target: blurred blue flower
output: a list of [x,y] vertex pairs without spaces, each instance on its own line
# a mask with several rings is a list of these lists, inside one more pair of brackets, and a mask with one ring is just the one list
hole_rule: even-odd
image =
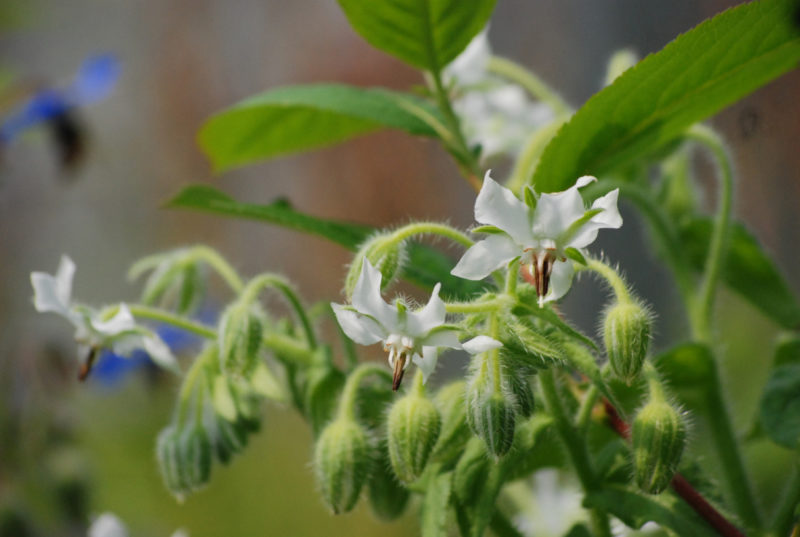
[[118,59],[110,54],[89,57],[83,63],[71,83],[64,87],[50,87],[40,90],[7,116],[0,124],[0,144],[7,144],[26,130],[37,125],[61,119],[76,107],[88,105],[106,98],[111,92],[119,77],[121,69]]
[[[109,350],[105,350],[100,356],[98,361],[93,368],[91,378],[103,385],[112,388],[116,387],[134,371],[143,369],[155,371],[159,369],[152,361],[147,353],[141,350],[134,351],[129,357],[120,356]],[[170,325],[159,325],[155,332],[174,354],[192,350],[201,344],[201,338],[194,334]],[[208,309],[200,312],[197,320],[208,323],[212,323],[216,315],[213,310]]]

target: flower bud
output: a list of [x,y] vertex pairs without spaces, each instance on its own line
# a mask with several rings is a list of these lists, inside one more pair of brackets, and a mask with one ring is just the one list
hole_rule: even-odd
[[181,464],[179,448],[180,432],[176,426],[170,425],[161,431],[158,437],[156,447],[156,453],[159,466],[165,485],[170,492],[181,501],[189,489],[185,475],[182,471],[186,468]]
[[466,384],[462,381],[458,381],[441,388],[434,398],[434,402],[440,412],[442,425],[440,435],[434,450],[437,456],[446,461],[457,458],[463,451],[463,446],[471,435],[467,424],[465,398]]
[[233,454],[241,452],[247,444],[247,439],[248,433],[245,427],[237,422],[231,422],[221,416],[216,416],[213,438],[214,453],[219,461],[226,465],[231,459]]
[[366,431],[353,420],[342,418],[333,421],[322,432],[316,444],[314,452],[314,465],[316,477],[324,500],[334,514],[349,512],[357,502],[362,488],[369,478],[372,466],[372,452],[369,437]]
[[632,449],[635,479],[638,487],[646,493],[656,494],[667,488],[677,470],[686,440],[686,429],[680,412],[663,400],[651,400],[637,413],[632,426]]
[[310,422],[315,436],[319,434],[323,427],[329,422],[336,407],[336,402],[345,382],[345,375],[337,368],[325,365],[325,366],[311,366],[306,373],[304,400],[304,411]]
[[395,278],[406,261],[406,251],[404,242],[393,240],[391,233],[375,234],[364,243],[354,257],[345,280],[345,290],[347,298],[351,298],[362,269],[363,259],[367,258],[374,267],[379,270],[382,276],[381,289],[385,289]]
[[643,306],[636,302],[616,303],[606,310],[604,322],[604,339],[606,350],[612,369],[617,377],[630,384],[638,377],[645,359],[648,349],[651,331],[651,315]]
[[409,483],[415,481],[423,472],[440,433],[441,425],[441,417],[433,402],[421,395],[413,393],[402,398],[392,406],[387,418],[387,443],[391,464],[395,473],[402,482]]
[[368,496],[373,512],[381,519],[385,521],[391,521],[402,515],[408,503],[410,496],[409,491],[401,485],[390,468],[390,463],[385,453],[387,451],[382,449],[381,459],[373,467],[373,471],[368,484]]
[[233,304],[223,313],[218,334],[220,364],[223,371],[234,376],[240,376],[247,375],[253,371],[258,363],[258,352],[262,339],[262,323],[256,314],[238,304]]
[[188,488],[195,490],[206,484],[210,478],[211,468],[211,445],[205,429],[201,425],[197,424],[185,430],[180,436],[178,450],[183,470],[182,474]]
[[479,370],[478,374],[474,375],[467,386],[467,420],[472,431],[484,441],[490,454],[498,458],[507,453],[513,442],[516,417],[516,402],[514,397],[501,380],[501,389],[497,391],[495,384],[486,372]]

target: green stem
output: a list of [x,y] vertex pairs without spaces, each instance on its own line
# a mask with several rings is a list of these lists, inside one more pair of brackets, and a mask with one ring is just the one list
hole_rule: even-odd
[[[540,387],[548,410],[554,420],[554,424],[561,439],[566,448],[576,472],[585,492],[589,493],[599,489],[601,484],[593,469],[586,442],[575,427],[567,413],[557,389],[554,371],[550,368],[539,372]],[[611,537],[609,518],[605,511],[594,508],[589,511],[595,535],[599,537]]]
[[244,287],[244,284],[241,278],[232,266],[216,251],[206,246],[195,246],[192,250],[192,254],[195,259],[203,260],[211,266],[223,279],[231,288],[237,294],[241,292]]
[[568,116],[572,114],[572,109],[557,93],[533,73],[529,70],[518,64],[508,59],[496,56],[491,56],[488,66],[489,71],[516,83],[527,91],[535,98],[549,105],[557,116]]
[[784,493],[775,511],[774,518],[771,527],[771,536],[778,537],[785,537],[791,530],[794,521],[796,508],[800,505],[800,466],[796,465],[794,466],[791,477],[784,491]]
[[240,299],[244,303],[249,304],[253,302],[261,290],[268,287],[272,287],[278,289],[288,301],[295,312],[302,325],[309,348],[314,349],[317,347],[316,339],[313,328],[297,295],[290,284],[282,277],[272,274],[263,274],[256,277],[249,282],[244,290]]
[[349,376],[344,387],[339,403],[338,414],[338,419],[356,420],[356,415],[355,411],[359,388],[362,381],[370,375],[376,375],[386,377],[390,382],[392,376],[386,368],[377,364],[371,363],[364,363],[355,368]]
[[711,338],[711,320],[716,288],[727,252],[727,240],[729,233],[732,207],[733,189],[733,175],[731,159],[724,144],[719,136],[710,128],[700,125],[694,125],[687,134],[687,138],[697,141],[707,147],[712,153],[717,162],[720,177],[718,207],[699,294],[700,298],[695,307],[699,308],[697,315],[697,322],[693,326],[695,339],[710,342]]
[[199,377],[204,370],[206,365],[206,361],[216,356],[216,346],[210,344],[204,350],[195,360],[185,376],[179,392],[178,405],[177,424],[180,426],[186,422],[188,415],[193,393]]
[[[497,395],[502,393],[502,375],[499,349],[495,348],[490,350],[488,353],[488,357],[491,361],[493,378],[494,391]],[[499,334],[499,319],[497,314],[493,313],[490,317],[489,322],[489,336],[497,341]]]
[[510,297],[515,298],[516,294],[518,279],[518,275],[520,263],[520,259],[518,258],[509,263],[505,284],[505,294]]
[[611,267],[599,260],[594,258],[587,258],[587,263],[586,268],[595,272],[604,278],[612,289],[618,302],[622,304],[629,304],[633,301],[630,293],[622,277]]
[[196,334],[208,339],[213,339],[217,336],[216,331],[212,328],[189,320],[183,317],[162,309],[140,305],[130,305],[129,303],[128,307],[132,315],[171,325]]
[[466,314],[475,313],[492,313],[507,306],[512,302],[506,297],[498,297],[494,299],[474,302],[463,302],[446,303],[446,311],[449,313]]
[[576,417],[576,427],[581,433],[585,434],[588,428],[591,418],[593,409],[599,398],[600,392],[595,384],[591,384],[584,395]]
[[451,153],[462,166],[463,175],[476,191],[480,191],[482,178],[482,170],[476,158],[470,150],[462,131],[459,120],[453,109],[448,95],[443,84],[440,70],[434,69],[431,73],[434,92],[438,106],[443,115],[449,129],[452,134]]
[[400,242],[416,235],[425,234],[433,234],[443,236],[467,248],[475,243],[467,235],[447,225],[433,222],[420,222],[406,225],[398,229],[392,233],[392,241]]
[[275,332],[265,333],[261,344],[275,353],[277,357],[307,367],[313,363],[315,353],[304,344],[291,337]]

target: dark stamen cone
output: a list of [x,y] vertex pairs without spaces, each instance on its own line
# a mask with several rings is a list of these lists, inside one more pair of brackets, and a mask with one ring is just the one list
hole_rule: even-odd
[[549,290],[549,283],[555,259],[551,251],[547,251],[544,255],[540,256],[533,254],[531,264],[524,264],[520,267],[520,271],[523,278],[536,289],[538,298],[546,296]]
[[82,382],[86,380],[91,371],[95,361],[97,353],[97,347],[92,347],[89,351],[88,355],[85,362],[81,365],[79,371],[78,376],[78,380]]
[[403,378],[406,360],[406,355],[401,355],[396,358],[394,363],[393,376],[392,386],[392,390],[396,392],[400,385]]

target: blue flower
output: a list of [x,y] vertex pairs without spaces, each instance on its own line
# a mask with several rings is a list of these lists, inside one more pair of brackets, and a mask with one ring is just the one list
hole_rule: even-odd
[[61,120],[75,108],[91,104],[106,98],[112,91],[119,77],[121,69],[119,62],[115,56],[108,54],[88,57],[82,64],[71,83],[64,87],[47,87],[37,92],[3,120],[0,124],[0,144],[8,144],[26,130],[37,125]]

